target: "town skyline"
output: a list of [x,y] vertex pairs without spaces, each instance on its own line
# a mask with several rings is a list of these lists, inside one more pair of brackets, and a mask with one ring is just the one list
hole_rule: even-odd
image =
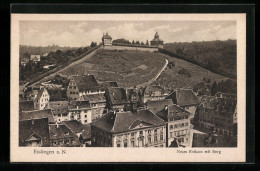
[[35,46],[48,46],[57,45],[63,47],[65,46],[76,47],[88,46],[92,42],[100,43],[102,35],[107,33],[112,36],[112,40],[123,38],[130,41],[140,41],[144,42],[152,40],[156,31],[157,31],[165,43],[181,42],[206,41],[236,39],[236,21],[174,21],[170,22],[166,21],[152,21],[154,22],[146,21],[22,21],[20,24],[20,45]]

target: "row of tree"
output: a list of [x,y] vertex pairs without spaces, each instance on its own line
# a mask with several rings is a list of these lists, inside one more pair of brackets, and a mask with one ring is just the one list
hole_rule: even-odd
[[113,40],[112,44],[113,43],[125,44],[140,45],[147,45],[148,46],[149,45],[149,41],[147,39],[146,43],[145,43],[141,41],[140,41],[136,40],[138,41],[132,40],[132,42],[131,42],[128,40],[121,38],[123,39],[119,39]]

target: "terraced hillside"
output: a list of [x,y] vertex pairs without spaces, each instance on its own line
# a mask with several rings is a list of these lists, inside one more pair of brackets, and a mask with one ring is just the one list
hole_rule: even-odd
[[164,56],[168,59],[169,63],[174,62],[175,66],[171,68],[168,67],[158,78],[153,84],[156,84],[166,88],[166,90],[171,91],[172,89],[179,88],[190,88],[196,84],[202,82],[203,78],[210,79],[212,84],[214,81],[219,82],[228,78],[225,77],[217,74],[216,74],[205,69],[199,66],[183,60],[166,55]]
[[98,80],[117,81],[120,86],[130,87],[147,82],[154,78],[160,71],[164,66],[166,64],[165,55],[159,53],[139,51],[133,50],[110,50],[100,49],[95,55],[84,61],[84,62],[69,68],[68,68],[60,73],[65,75],[86,74],[94,74]]

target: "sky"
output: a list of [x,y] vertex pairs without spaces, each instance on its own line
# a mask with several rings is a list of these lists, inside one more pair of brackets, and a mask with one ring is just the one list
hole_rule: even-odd
[[20,45],[41,46],[57,45],[61,46],[80,47],[89,46],[92,41],[98,43],[102,41],[101,39],[104,33],[107,33],[114,39],[124,38],[130,41],[135,40],[146,42],[152,40],[156,31],[158,31],[160,37],[165,43],[178,42],[207,41],[216,40],[221,40],[236,39],[236,21],[20,21]]

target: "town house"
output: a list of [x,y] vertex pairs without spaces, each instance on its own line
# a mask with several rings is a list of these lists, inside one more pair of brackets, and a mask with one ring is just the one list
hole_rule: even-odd
[[154,101],[163,99],[168,95],[164,93],[164,89],[162,87],[158,86],[148,85],[145,89],[144,91],[143,104],[147,102],[148,101]]
[[50,146],[53,147],[79,147],[80,145],[77,135],[70,130],[66,125],[62,124],[61,124],[55,123],[57,124],[49,124],[50,140]]
[[107,102],[108,108],[117,112],[122,111],[120,112],[130,110],[130,102],[127,97],[126,90],[124,88],[118,87],[108,87],[106,92]]
[[191,117],[192,118],[194,118],[194,115],[199,103],[199,101],[195,94],[194,93],[191,89],[176,89],[175,91],[170,94],[170,95],[165,98],[168,99],[172,99],[173,103],[181,107],[187,111],[192,114]]
[[92,146],[97,147],[166,147],[166,122],[161,119],[148,110],[138,110],[136,114],[129,111],[125,112],[111,112],[105,115],[97,121],[91,124],[91,136]]
[[105,89],[100,86],[95,77],[93,76],[95,75],[83,75],[79,76],[72,76],[72,78],[70,80],[67,90],[67,97],[72,100],[79,100],[81,99],[83,95],[94,94],[100,94],[105,93]]
[[215,131],[218,135],[231,136],[233,135],[235,130],[234,129],[234,113],[236,113],[236,100],[231,98],[224,98],[213,96],[203,96],[200,103],[195,115],[194,119],[195,123],[197,126],[205,128],[211,131]]
[[19,112],[19,120],[22,121],[22,120],[35,119],[48,118],[48,120],[50,123],[54,123],[55,122],[54,119],[53,114],[51,109],[45,109],[43,110],[39,110],[29,111],[25,111]]
[[69,104],[69,112],[68,116],[69,120],[76,120],[82,123],[83,124],[91,123],[92,121],[92,111],[90,105],[88,101],[71,101]]
[[68,115],[69,111],[68,106],[68,101],[51,101],[49,102],[49,106],[48,108],[52,110],[55,123],[56,122],[60,122],[70,120]]
[[42,110],[46,108],[48,108],[49,102],[50,97],[48,92],[45,88],[41,88],[38,92],[37,96],[34,100],[34,108],[37,110]]
[[167,144],[168,148],[176,139],[178,141],[178,145],[181,146],[190,146],[191,139],[190,132],[190,118],[191,114],[182,108],[174,104],[169,106],[165,105],[165,108],[161,111],[157,113],[157,117],[158,116],[168,123],[167,126]]
[[105,110],[106,104],[106,99],[105,94],[91,94],[87,95],[83,95],[82,99],[80,100],[87,101],[89,103],[91,110],[92,114],[91,117],[91,121],[89,123],[93,121],[94,121],[102,116]]
[[49,124],[47,116],[46,118],[32,119],[20,120],[19,123],[19,146],[36,147],[46,147],[50,146],[49,128]]
[[104,46],[111,45],[112,45],[112,38],[109,34],[108,36],[108,33],[104,34],[103,33],[102,42]]

